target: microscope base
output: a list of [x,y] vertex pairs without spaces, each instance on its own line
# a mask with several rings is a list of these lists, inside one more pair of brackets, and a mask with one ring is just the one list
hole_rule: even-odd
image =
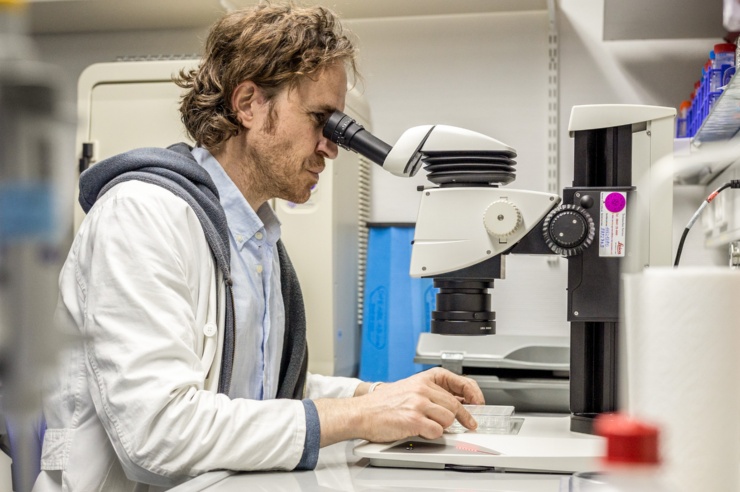
[[499,471],[513,471],[569,473],[598,469],[598,459],[604,453],[604,442],[603,438],[569,431],[570,418],[566,416],[526,416],[516,419],[521,426],[516,434],[484,434],[473,432],[458,434],[444,434],[442,438],[434,440],[426,440],[422,438],[411,438],[391,443],[379,444],[364,442],[353,448],[357,456],[369,458],[371,466],[412,468],[491,469]]

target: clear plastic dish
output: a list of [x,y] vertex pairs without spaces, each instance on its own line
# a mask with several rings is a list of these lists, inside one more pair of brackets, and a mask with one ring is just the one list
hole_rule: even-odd
[[[478,424],[476,432],[480,433],[499,434],[508,434],[511,430],[511,418],[514,413],[514,406],[486,405],[463,405],[471,414],[475,419]],[[468,432],[466,428],[456,420],[445,431],[449,433],[461,433]]]

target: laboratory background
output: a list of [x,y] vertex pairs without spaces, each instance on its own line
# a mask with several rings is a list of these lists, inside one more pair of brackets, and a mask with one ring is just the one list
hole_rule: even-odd
[[[734,80],[740,2],[735,0],[324,0],[355,36],[360,79],[353,81],[345,112],[392,147],[408,129],[422,125],[451,125],[493,138],[515,151],[516,180],[498,188],[562,195],[572,186],[619,193],[629,208],[626,225],[644,250],[621,262],[622,277],[609,269],[610,295],[624,333],[611,354],[622,362],[579,360],[596,371],[616,372],[586,386],[607,382],[620,390],[606,410],[629,410],[660,436],[662,471],[687,483],[707,485],[693,490],[740,490],[740,350],[738,311],[730,309],[740,300],[740,83]],[[78,173],[105,157],[141,145],[162,145],[188,140],[178,125],[177,88],[165,80],[180,68],[195,65],[209,26],[226,11],[258,3],[257,0],[37,0],[0,2],[0,366],[2,412],[14,418],[5,431],[0,452],[0,490],[11,490],[11,457],[35,456],[22,442],[33,442],[39,375],[53,368],[54,351],[63,344],[29,298],[54,306],[57,272],[82,213],[75,204]],[[453,348],[429,336],[431,315],[440,301],[431,278],[413,278],[408,271],[424,187],[434,187],[423,168],[414,177],[401,178],[351,151],[341,151],[307,204],[274,203],[307,298],[310,371],[391,382],[436,365],[476,376],[490,402],[520,414],[569,416],[573,410],[571,324],[580,314],[569,310],[577,248],[509,255],[489,294],[496,334],[473,338]],[[588,471],[601,471],[604,439],[582,439],[586,446],[573,451],[574,465],[493,466],[477,475],[447,469],[443,478],[431,470],[384,463],[386,449],[344,447],[325,450],[311,483],[273,473],[236,485],[256,490],[393,490],[400,482],[409,490],[657,490],[589,488]],[[612,144],[630,140],[631,183],[583,183],[575,136],[608,127],[632,128]],[[28,180],[49,183],[14,192],[13,183]],[[689,441],[698,462],[675,450]],[[503,339],[477,351],[478,338]],[[487,468],[485,462],[462,460],[454,465]],[[225,476],[191,485],[204,490]],[[41,197],[48,208],[39,211],[30,203]],[[570,474],[582,471],[583,484],[574,484]],[[592,251],[598,248],[603,228],[596,230]],[[708,319],[719,333],[705,334]],[[26,214],[7,213],[6,209],[25,209]]]

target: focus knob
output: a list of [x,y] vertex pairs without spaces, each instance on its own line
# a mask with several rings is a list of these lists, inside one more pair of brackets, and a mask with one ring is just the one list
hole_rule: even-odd
[[520,211],[513,203],[506,200],[497,200],[489,205],[484,214],[484,224],[488,233],[496,237],[504,238],[513,234],[518,228],[522,221]]
[[548,246],[554,253],[564,256],[572,256],[580,253],[592,244],[595,234],[595,226],[593,220],[586,210],[576,205],[563,205],[550,212],[543,222],[543,235]]

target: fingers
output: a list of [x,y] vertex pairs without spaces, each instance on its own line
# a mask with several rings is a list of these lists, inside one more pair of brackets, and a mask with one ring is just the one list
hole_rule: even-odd
[[441,368],[436,368],[400,381],[379,386],[373,393],[361,396],[365,414],[373,424],[366,429],[362,437],[375,442],[384,442],[415,435],[430,439],[438,439],[456,418],[466,429],[473,430],[477,429],[477,422],[463,406],[463,403],[484,404],[483,396],[476,382],[469,378],[457,375]]
[[425,424],[421,430],[418,435],[426,439],[436,439],[442,436],[444,431],[444,427],[437,422],[431,420],[427,420]]
[[444,388],[436,384],[428,385],[424,395],[432,402],[445,408],[452,412],[453,416],[457,412],[464,402],[464,398],[452,394]]
[[433,420],[441,425],[443,429],[449,427],[453,423],[455,418],[465,427],[470,430],[475,430],[478,424],[472,415],[463,406],[464,401],[462,397],[452,395],[445,390],[438,386],[434,386],[428,397],[432,404],[426,412],[427,417]]
[[440,369],[434,375],[436,384],[454,394],[459,404],[455,417],[463,426],[470,430],[475,430],[478,424],[474,418],[462,404],[464,403],[480,405],[485,404],[482,393],[476,381],[466,377],[458,375],[446,370]]
[[432,403],[425,409],[424,413],[427,418],[432,420],[439,424],[443,429],[449,427],[454,422],[458,409],[451,410],[441,405]]
[[421,378],[416,381],[426,381],[417,387],[419,394],[431,402],[433,411],[425,410],[423,414],[445,428],[452,424],[455,417],[461,424],[468,429],[473,430],[477,428],[477,422],[463,406],[463,403],[476,404],[484,404],[484,399],[481,391],[476,382],[469,378],[458,375],[441,368],[435,368],[416,376]]
[[432,403],[423,411],[424,418],[417,430],[417,435],[429,439],[437,439],[443,435],[444,429],[452,425],[455,419],[455,413],[441,406]]
[[456,415],[457,420],[465,427],[470,430],[475,430],[477,427],[477,422],[471,414],[461,405],[460,409]]
[[[424,412],[426,417],[440,425],[442,430],[436,437],[440,436],[443,430],[453,424],[455,418],[465,427],[470,430],[475,430],[478,424],[472,415],[462,405],[457,398],[454,401],[453,408],[449,408],[443,404],[448,403],[449,399],[443,402],[436,402],[432,399],[431,404]],[[425,434],[424,437],[428,438]]]
[[[412,436],[420,436],[427,439],[435,439],[441,437],[445,428],[454,422],[457,408],[449,409],[432,401],[438,397],[435,393],[442,393],[441,389],[434,390],[431,385],[395,383],[389,383],[379,390],[358,400],[364,408],[363,416],[369,424],[361,434],[363,438],[373,442],[389,442]],[[448,405],[450,400],[456,405],[460,405],[454,397],[447,394],[448,401],[444,403]]]
[[477,422],[463,405],[464,402],[461,396],[453,396],[440,388],[432,394],[430,399],[433,404],[434,412],[429,412],[428,416],[440,424],[445,428],[450,426],[453,422],[455,418],[465,427],[470,430],[475,430],[477,427]]
[[481,405],[485,403],[482,393],[477,383],[472,379],[459,375],[453,373],[447,370],[440,368],[436,368],[430,370],[434,383],[453,394],[464,398],[464,403]]

